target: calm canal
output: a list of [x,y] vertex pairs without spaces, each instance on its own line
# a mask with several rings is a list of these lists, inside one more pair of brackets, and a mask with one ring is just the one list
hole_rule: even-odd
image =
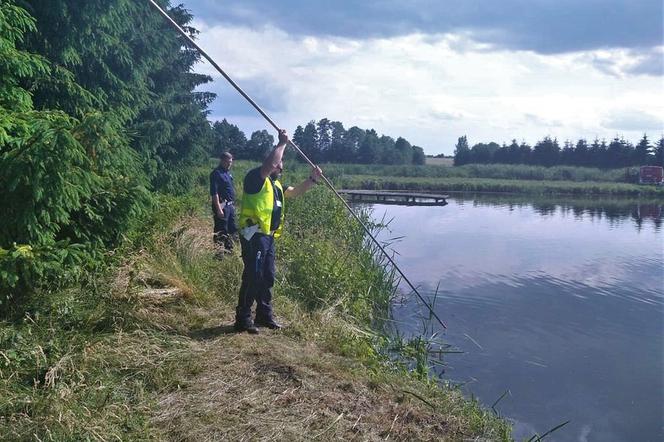
[[[559,441],[664,441],[663,417],[664,413],[664,297],[662,205],[611,201],[565,202],[539,201],[480,195],[452,197],[446,207],[372,205],[373,218],[392,218],[388,231],[380,232],[381,239],[404,236],[390,247],[399,252],[395,259],[412,282],[421,287],[421,293],[431,300],[439,283],[435,311],[449,326],[442,339],[465,353],[446,355],[443,378],[460,384],[488,407],[508,389],[509,393],[495,408],[514,423],[514,435],[517,440],[541,433],[568,419],[572,422],[546,439]],[[424,308],[414,297],[408,297],[392,309],[400,332],[411,336],[421,333]]]

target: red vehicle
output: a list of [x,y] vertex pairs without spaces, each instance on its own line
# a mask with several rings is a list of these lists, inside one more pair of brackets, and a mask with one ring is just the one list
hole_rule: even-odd
[[663,180],[664,168],[659,166],[641,166],[639,174],[639,184],[653,184],[662,185]]

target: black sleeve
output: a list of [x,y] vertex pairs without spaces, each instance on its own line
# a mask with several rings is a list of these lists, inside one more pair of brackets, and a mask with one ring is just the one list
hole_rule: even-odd
[[215,169],[210,175],[210,195],[213,196],[219,193],[219,190],[217,180],[217,174]]
[[261,167],[257,167],[249,171],[246,175],[244,179],[244,192],[251,194],[255,194],[259,192],[262,188],[264,184],[265,180],[261,176]]

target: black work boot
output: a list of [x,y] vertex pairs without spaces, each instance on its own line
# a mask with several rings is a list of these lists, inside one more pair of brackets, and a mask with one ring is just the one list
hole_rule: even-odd
[[255,325],[250,323],[249,324],[245,324],[237,323],[237,321],[234,325],[234,328],[236,332],[245,332],[245,331],[250,334],[257,334],[259,333],[258,329]]
[[272,318],[266,320],[262,319],[256,319],[255,324],[256,326],[261,327],[266,327],[273,330],[281,329],[283,327]]

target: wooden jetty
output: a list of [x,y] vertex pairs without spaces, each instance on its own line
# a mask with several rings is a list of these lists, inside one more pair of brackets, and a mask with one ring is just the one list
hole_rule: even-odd
[[370,190],[344,190],[339,191],[340,194],[349,196],[352,202],[364,202],[369,203],[392,204],[427,206],[442,206],[447,205],[447,201],[448,195],[433,194],[427,193],[415,193],[408,191],[392,191]]

